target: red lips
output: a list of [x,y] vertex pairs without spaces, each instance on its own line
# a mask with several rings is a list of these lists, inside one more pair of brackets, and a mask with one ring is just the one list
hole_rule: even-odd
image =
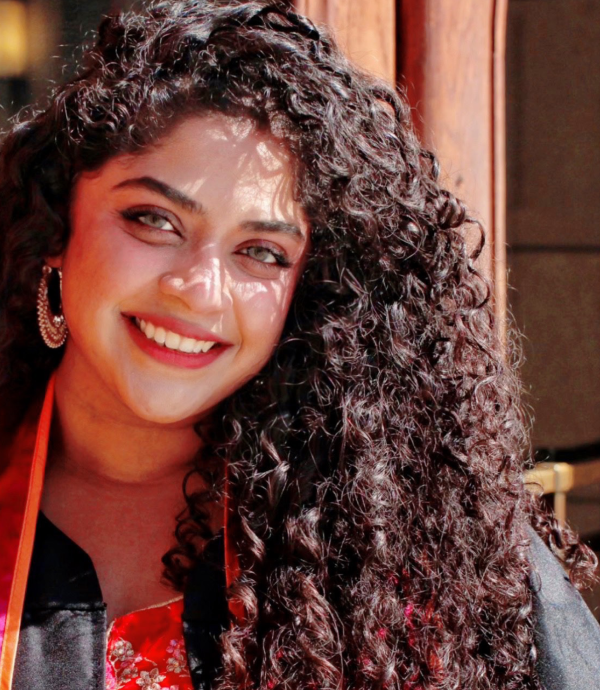
[[198,326],[174,317],[157,315],[145,312],[130,312],[122,314],[127,318],[132,319],[137,318],[153,324],[157,327],[162,327],[166,330],[168,330],[186,337],[193,338],[197,340],[212,341],[225,345],[231,345],[233,344]]
[[[137,346],[148,355],[159,362],[173,366],[192,369],[198,369],[209,365],[225,353],[232,344],[217,337],[204,330],[173,318],[137,314],[125,315],[125,323],[131,337]],[[134,321],[136,317],[152,323],[156,326],[165,328],[186,337],[190,337],[198,340],[213,341],[217,343],[207,353],[186,353],[168,348],[147,337],[139,328]]]

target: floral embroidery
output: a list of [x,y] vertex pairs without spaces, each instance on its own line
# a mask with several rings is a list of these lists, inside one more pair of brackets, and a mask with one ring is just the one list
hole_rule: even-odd
[[171,640],[170,644],[165,651],[173,655],[167,659],[167,670],[174,673],[180,674],[186,672],[187,662],[183,639],[178,640]]
[[141,671],[140,677],[137,681],[137,684],[144,690],[161,690],[160,682],[164,680],[166,676],[158,674],[158,668],[154,668],[151,672]]
[[192,690],[191,680],[182,632],[181,615],[183,607],[182,600],[161,606],[142,610],[117,619],[110,630],[107,649],[106,690]]
[[113,671],[112,675],[113,685],[110,689],[118,690],[126,685],[130,680],[137,678],[139,671],[137,666],[143,659],[143,657],[135,654],[131,643],[122,639],[118,639],[108,650],[108,662]]
[[123,640],[118,640],[114,646],[112,650],[112,656],[120,662],[125,662],[132,658],[134,655],[133,647],[131,643]]

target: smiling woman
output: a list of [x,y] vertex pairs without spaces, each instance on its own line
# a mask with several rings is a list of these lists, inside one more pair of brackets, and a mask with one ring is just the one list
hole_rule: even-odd
[[269,359],[279,339],[308,244],[308,225],[301,207],[294,199],[292,169],[286,148],[266,132],[259,133],[251,121],[212,115],[187,119],[147,151],[115,157],[97,171],[82,174],[75,184],[71,207],[71,236],[65,252],[51,260],[51,265],[63,268],[63,308],[71,331],[57,376],[57,389],[85,390],[94,402],[90,412],[96,421],[112,415],[135,426],[138,419],[163,424],[194,423],[258,372]]
[[419,144],[411,128],[409,107],[391,87],[352,66],[325,32],[282,5],[255,0],[183,0],[149,4],[143,11],[107,17],[77,76],[54,92],[47,108],[15,125],[3,141],[0,157],[0,430],[0,690],[117,690],[429,689],[496,690],[595,688],[600,677],[600,630],[544,541],[552,547],[578,586],[591,580],[595,559],[568,529],[542,513],[521,480],[527,441],[518,380],[498,347],[487,285],[476,270],[463,229],[476,224],[459,201],[439,186],[436,158]]

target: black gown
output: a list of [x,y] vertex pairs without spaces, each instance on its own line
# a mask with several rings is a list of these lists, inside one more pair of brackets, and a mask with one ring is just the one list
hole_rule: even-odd
[[[12,690],[105,690],[105,666],[107,618],[99,584],[92,562],[87,554],[41,513],[38,522],[22,621]],[[531,555],[538,655],[538,670],[545,690],[600,690],[600,627],[556,559],[538,536],[532,532]],[[218,637],[229,624],[225,587],[223,539],[219,537],[210,544],[206,560],[198,565],[191,577],[184,595],[183,631],[194,690],[209,690],[220,669]]]

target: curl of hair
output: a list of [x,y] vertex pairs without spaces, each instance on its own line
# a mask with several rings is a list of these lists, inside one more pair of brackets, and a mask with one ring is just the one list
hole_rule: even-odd
[[349,63],[326,32],[283,6],[259,1],[178,0],[151,4],[144,12],[106,17],[76,77],[53,93],[48,107],[17,125],[4,138],[0,160],[0,196],[4,202],[0,223],[0,390],[10,403],[12,425],[57,365],[60,355],[46,351],[36,329],[35,294],[44,258],[61,253],[69,239],[69,195],[78,172],[96,169],[114,155],[140,152],[188,116],[215,113],[249,118],[283,142],[294,158],[296,195],[310,221],[312,249],[292,303],[280,344],[261,373],[221,404],[197,467],[210,489],[186,496],[189,508],[178,520],[178,546],[165,556],[167,577],[180,588],[210,534],[205,505],[222,490],[223,468],[227,462],[230,498],[236,507],[235,537],[242,573],[227,595],[244,605],[245,616],[222,635],[223,665],[218,690],[289,688],[508,689],[537,688],[527,527],[531,522],[563,556],[577,585],[589,581],[595,562],[570,531],[543,517],[523,484],[522,473],[528,445],[518,379],[496,342],[489,287],[472,264],[482,246],[469,253],[463,229],[473,223],[461,202],[439,186],[436,159],[414,138],[408,105],[393,88]]

